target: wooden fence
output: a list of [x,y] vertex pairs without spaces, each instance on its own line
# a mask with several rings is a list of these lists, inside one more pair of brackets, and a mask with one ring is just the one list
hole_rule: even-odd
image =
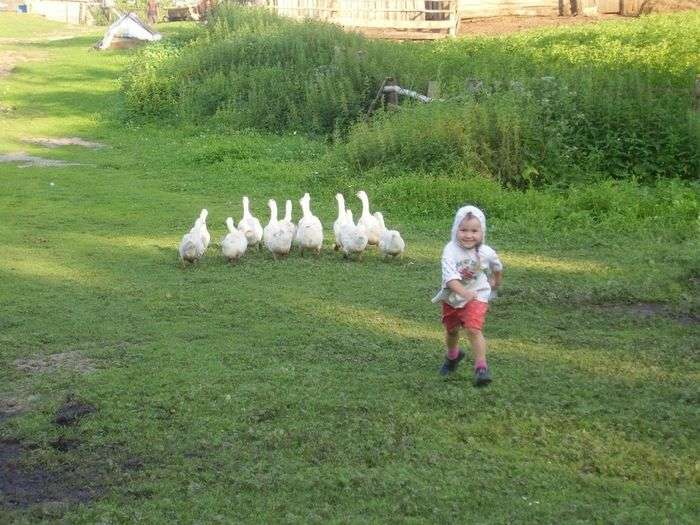
[[447,35],[456,35],[459,19],[457,12],[458,0],[263,0],[262,4],[282,15],[298,19],[312,18],[338,24],[348,29],[365,30],[382,30],[382,32],[403,32],[413,38],[437,38]]
[[427,38],[439,38],[458,35],[460,19],[502,16],[544,16],[570,15],[597,16],[601,14],[637,15],[646,0],[249,0],[250,3],[265,6],[278,14],[297,19],[316,19],[338,24],[344,27],[386,37],[410,39]]

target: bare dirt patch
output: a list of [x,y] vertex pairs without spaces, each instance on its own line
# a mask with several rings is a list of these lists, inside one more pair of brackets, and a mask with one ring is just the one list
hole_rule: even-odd
[[630,18],[617,15],[601,15],[596,17],[578,16],[508,16],[486,17],[464,19],[460,20],[459,36],[499,36],[533,29],[591,24],[606,20],[630,20]]
[[82,418],[97,411],[96,407],[73,397],[69,396],[65,402],[57,411],[53,422],[58,425],[65,426],[75,425],[79,423]]
[[32,358],[16,359],[13,364],[20,370],[29,373],[52,373],[58,370],[64,370],[75,371],[84,374],[94,372],[96,367],[94,362],[77,351],[73,351]]
[[[58,520],[76,504],[85,503],[98,499],[111,487],[144,468],[144,460],[132,455],[121,446],[105,446],[91,453],[80,448],[81,442],[76,438],[60,437],[46,444],[53,449],[62,453],[55,463],[47,463],[40,444],[23,442],[15,438],[0,439],[0,517],[6,511],[20,510],[25,518],[33,522]],[[130,491],[132,497],[151,497],[151,492],[137,494]]]
[[94,149],[104,147],[104,145],[96,142],[87,141],[77,137],[55,138],[50,138],[38,137],[36,138],[31,138],[23,139],[23,142],[34,144],[49,148],[55,148],[65,146],[74,145]]
[[656,303],[635,303],[631,304],[609,304],[599,305],[600,308],[635,317],[645,319],[655,319],[660,318],[671,319],[681,324],[688,325],[692,325],[700,323],[700,318],[692,314],[674,312],[665,305]]
[[40,53],[32,53],[4,50],[0,55],[0,77],[9,75],[16,66],[21,63],[34,60],[38,60],[45,56]]
[[30,406],[29,402],[15,397],[5,397],[0,394],[0,422],[1,422],[9,418],[26,412]]
[[25,163],[19,165],[20,168],[33,167],[44,167],[67,166],[76,166],[82,164],[76,163],[70,163],[65,161],[52,159],[47,159],[40,157],[28,155],[23,152],[18,153],[13,153],[0,155],[0,163],[13,163],[11,162]]
[[78,448],[81,444],[79,440],[75,439],[68,438],[61,436],[60,437],[50,442],[49,443],[52,448],[58,451],[63,452],[67,452],[74,449]]
[[0,509],[22,508],[41,503],[49,513],[62,514],[67,503],[87,502],[102,493],[100,476],[97,472],[69,467],[50,469],[42,465],[25,464],[24,460],[31,452],[32,448],[14,439],[0,440]]
[[[636,20],[636,16],[623,16],[616,14],[600,14],[595,16],[576,15],[572,16],[504,16],[469,18],[464,18],[460,20],[458,36],[499,36],[533,29],[594,24],[605,20],[628,21]],[[681,11],[687,10],[700,9],[700,0],[648,0],[640,4],[640,14]]]

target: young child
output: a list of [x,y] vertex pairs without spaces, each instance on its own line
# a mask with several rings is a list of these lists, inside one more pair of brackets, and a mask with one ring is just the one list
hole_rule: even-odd
[[440,375],[447,375],[455,371],[465,355],[458,345],[460,325],[466,329],[474,357],[475,386],[483,386],[492,382],[486,361],[486,343],[482,331],[491,292],[499,287],[502,279],[502,265],[495,251],[484,244],[486,229],[485,216],[481,210],[473,206],[464,206],[457,211],[452,228],[451,241],[445,246],[442,256],[442,287],[436,296],[432,299],[433,303],[442,302],[442,320],[446,333],[445,337],[447,352],[445,361],[440,370]]

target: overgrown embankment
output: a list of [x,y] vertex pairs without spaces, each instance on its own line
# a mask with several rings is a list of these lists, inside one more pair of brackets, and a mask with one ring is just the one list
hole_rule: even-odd
[[[186,45],[167,43],[150,47],[136,59],[123,81],[127,109],[132,118],[166,117],[190,121],[194,119],[234,129],[254,128],[278,132],[287,130],[341,138],[343,161],[357,170],[444,171],[483,175],[515,187],[579,181],[612,177],[650,181],[670,177],[693,179],[698,175],[698,124],[691,112],[691,90],[695,74],[700,70],[700,54],[695,43],[700,40],[700,12],[645,17],[638,21],[532,32],[501,38],[464,39],[427,44],[372,41],[330,25],[311,21],[297,23],[255,9],[221,9],[206,31]],[[398,77],[402,86],[425,92],[430,79],[439,82],[441,101],[422,106],[404,101],[400,111],[365,117],[384,77]]]

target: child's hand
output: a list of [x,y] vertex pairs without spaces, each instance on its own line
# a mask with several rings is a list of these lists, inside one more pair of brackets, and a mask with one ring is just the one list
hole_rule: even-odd
[[475,291],[464,291],[467,293],[463,294],[458,294],[461,296],[468,302],[472,301],[472,300],[476,299],[477,295]]

